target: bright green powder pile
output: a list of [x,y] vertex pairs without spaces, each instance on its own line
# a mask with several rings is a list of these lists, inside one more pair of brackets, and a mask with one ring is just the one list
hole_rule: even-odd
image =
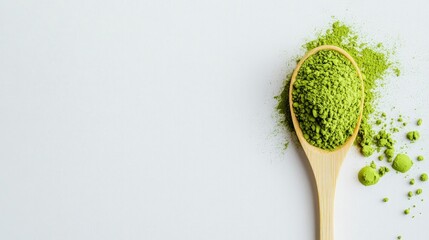
[[[304,44],[305,51],[308,51],[322,45],[333,45],[341,47],[351,55],[357,63],[363,75],[365,95],[362,120],[356,142],[358,146],[360,146],[367,156],[371,155],[374,151],[373,147],[374,145],[373,138],[375,134],[370,116],[374,111],[376,95],[374,90],[378,85],[380,80],[385,76],[391,64],[388,58],[388,54],[382,49],[380,44],[377,46],[372,46],[367,43],[361,42],[358,36],[347,26],[337,21],[325,33],[320,35],[315,39]],[[289,103],[288,99],[289,93],[290,75],[286,81],[284,89],[280,95],[276,97],[278,100],[277,108],[280,114],[284,116],[283,123],[290,131],[294,131],[289,110]]]
[[347,139],[351,136],[356,126],[359,115],[361,95],[361,83],[356,70],[348,59],[338,52],[327,50],[322,50],[306,59],[300,69],[294,82],[292,95],[294,112],[296,116],[305,139],[314,146],[328,150],[333,150],[339,146],[343,145]]

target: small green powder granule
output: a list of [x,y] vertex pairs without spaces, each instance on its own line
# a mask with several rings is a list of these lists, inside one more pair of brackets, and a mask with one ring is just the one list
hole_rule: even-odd
[[389,162],[392,162],[392,158],[394,157],[394,149],[390,148],[388,150],[387,148],[384,152],[387,158],[388,163]]
[[411,198],[413,196],[413,192],[411,191],[409,191],[407,195],[409,195],[407,196]]
[[386,167],[380,167],[378,171],[380,176],[381,177],[382,177],[388,172],[390,172],[390,169]]
[[427,181],[428,179],[428,175],[426,173],[422,173],[424,174],[421,174],[420,179],[422,181]]
[[[360,149],[365,156],[369,156],[374,153],[373,142],[374,131],[372,123],[375,122],[369,116],[374,112],[377,96],[375,91],[380,82],[387,73],[392,64],[388,57],[388,53],[382,48],[361,41],[358,35],[352,31],[350,27],[336,20],[327,31],[320,35],[315,39],[304,44],[304,49],[308,51],[322,45],[334,45],[342,48],[348,52],[354,59],[357,63],[363,76],[365,96],[364,99],[364,107],[362,115],[362,119],[358,134],[355,143],[363,149]],[[290,114],[289,105],[289,93],[290,79],[291,75],[289,75],[286,80],[285,86],[281,94],[275,98],[278,100],[277,108],[280,114],[284,116],[282,122],[290,131],[294,131],[293,125]]]
[[361,94],[360,80],[355,69],[349,60],[336,51],[322,50],[311,56],[304,62],[299,71],[293,86],[292,98],[293,100],[293,109],[296,116],[305,139],[314,146],[327,150],[334,150],[339,146],[343,145],[352,134],[356,126],[359,113]]
[[398,154],[395,158],[392,164],[392,168],[402,173],[404,173],[406,172],[412,167],[413,163],[413,162],[407,155],[403,154]]
[[373,154],[375,150],[372,146],[368,145],[366,145],[361,148],[361,153],[366,157],[367,157]]
[[398,76],[400,76],[400,69],[396,68],[393,69],[395,75]]
[[425,158],[421,155],[420,154],[417,158],[418,161],[423,161],[424,159]]
[[410,213],[410,209],[405,209],[404,212],[405,215],[408,215]]
[[409,140],[413,142],[419,139],[420,137],[420,135],[418,131],[410,131],[412,132],[408,132],[407,135],[406,135]]
[[411,179],[409,183],[410,185],[414,185],[415,183],[415,179]]
[[386,197],[381,200],[384,202],[388,202],[389,200],[390,199]]
[[418,119],[417,124],[418,126],[422,125],[422,119]]
[[416,191],[416,195],[420,195],[423,191],[422,189],[417,189]]

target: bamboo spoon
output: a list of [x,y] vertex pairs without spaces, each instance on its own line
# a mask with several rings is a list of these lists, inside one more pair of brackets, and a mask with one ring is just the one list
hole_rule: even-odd
[[[319,240],[334,240],[334,203],[336,182],[341,165],[356,137],[358,132],[362,116],[364,99],[364,88],[362,76],[359,68],[353,58],[343,49],[332,45],[323,45],[309,51],[298,63],[293,73],[290,84],[289,97],[290,110],[292,119],[296,134],[309,161],[315,178],[318,193],[319,213]],[[360,109],[360,113],[353,133],[345,143],[333,151],[329,151],[310,145],[305,139],[301,130],[297,119],[293,110],[293,101],[292,97],[293,85],[296,79],[297,74],[300,68],[306,59],[321,50],[331,50],[339,52],[349,60],[357,71],[361,84],[362,95]]]

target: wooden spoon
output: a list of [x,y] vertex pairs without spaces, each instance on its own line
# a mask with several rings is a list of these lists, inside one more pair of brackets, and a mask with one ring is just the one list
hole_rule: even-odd
[[[336,46],[328,45],[323,45],[309,51],[298,63],[293,73],[290,84],[289,97],[290,110],[292,119],[296,134],[309,161],[315,178],[318,193],[319,213],[319,240],[334,240],[334,203],[336,182],[341,165],[356,137],[358,132],[362,116],[364,99],[364,88],[362,76],[359,68],[353,58],[344,50]],[[362,95],[360,109],[360,113],[353,133],[345,143],[332,151],[328,151],[314,146],[308,143],[305,139],[293,110],[293,101],[292,97],[293,85],[296,79],[297,74],[300,68],[306,59],[321,50],[331,50],[339,52],[349,60],[357,71],[361,84]]]

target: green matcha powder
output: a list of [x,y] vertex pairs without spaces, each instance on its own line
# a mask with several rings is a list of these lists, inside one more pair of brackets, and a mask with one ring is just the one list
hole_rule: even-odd
[[[370,115],[374,112],[376,95],[375,90],[379,83],[387,73],[387,70],[392,66],[388,58],[388,53],[382,49],[381,44],[373,47],[367,43],[362,43],[357,35],[347,26],[337,21],[333,23],[331,28],[327,30],[324,34],[319,35],[316,39],[308,42],[303,45],[304,49],[308,51],[322,45],[334,45],[342,48],[348,52],[354,59],[358,65],[361,71],[363,77],[365,94],[361,125],[360,126],[358,135],[356,139],[356,144],[361,147],[366,157],[370,155],[374,152],[373,146],[374,144],[373,138],[375,134],[370,117]],[[294,131],[289,108],[289,101],[288,101],[290,81],[290,74],[285,83],[285,86],[280,95],[276,97],[278,101],[277,109],[282,116],[284,116],[282,122],[290,131]],[[331,149],[335,144],[329,143],[324,146],[327,149]],[[350,122],[350,118],[346,118],[346,121]],[[324,143],[320,143],[319,146],[325,145]],[[317,143],[317,138],[315,142]]]
[[292,95],[294,112],[296,116],[305,139],[311,144],[317,147],[328,150],[333,150],[339,146],[343,145],[352,134],[356,126],[359,115],[361,95],[361,83],[356,70],[348,59],[339,52],[328,50],[322,50],[306,59],[299,70],[295,81],[293,87]]
[[[352,64],[342,55],[336,51],[322,50],[305,60],[298,73],[292,91],[293,109],[305,139],[314,146],[328,150],[333,150],[344,143],[352,134],[357,122],[361,97],[360,80]],[[412,168],[414,163],[408,155],[401,153],[396,153],[399,149],[395,149],[392,134],[399,132],[400,128],[408,125],[401,114],[397,119],[399,126],[394,126],[394,118],[391,118],[390,129],[387,129],[387,118],[386,113],[375,114],[375,109],[379,95],[376,90],[383,83],[383,79],[389,72],[399,76],[400,72],[389,59],[390,53],[384,49],[381,43],[374,45],[361,41],[358,35],[347,26],[337,21],[327,30],[302,46],[306,52],[323,45],[332,45],[340,47],[350,54],[356,62],[362,74],[364,89],[364,104],[361,123],[355,143],[364,157],[368,157],[378,152],[377,160],[381,161],[385,159],[397,173],[406,173]],[[284,88],[280,95],[275,97],[278,101],[277,109],[282,117],[281,123],[291,132],[295,132],[290,113],[289,97],[291,74],[289,74],[285,82]],[[385,166],[377,167],[373,160],[370,165],[365,166],[358,172],[358,180],[367,187],[376,184],[390,169]],[[419,140],[420,136],[419,131],[410,131],[404,136],[413,143]],[[409,198],[422,194],[424,190],[420,189],[406,192]],[[422,183],[429,180],[428,173],[422,173],[418,178]],[[410,185],[420,184],[413,178],[408,181]],[[416,119],[417,127],[422,125],[423,119]],[[410,207],[402,211],[406,215],[410,214]],[[424,157],[420,154],[415,160],[423,161]],[[385,196],[383,202],[390,201]],[[398,151],[404,151],[402,146]]]

